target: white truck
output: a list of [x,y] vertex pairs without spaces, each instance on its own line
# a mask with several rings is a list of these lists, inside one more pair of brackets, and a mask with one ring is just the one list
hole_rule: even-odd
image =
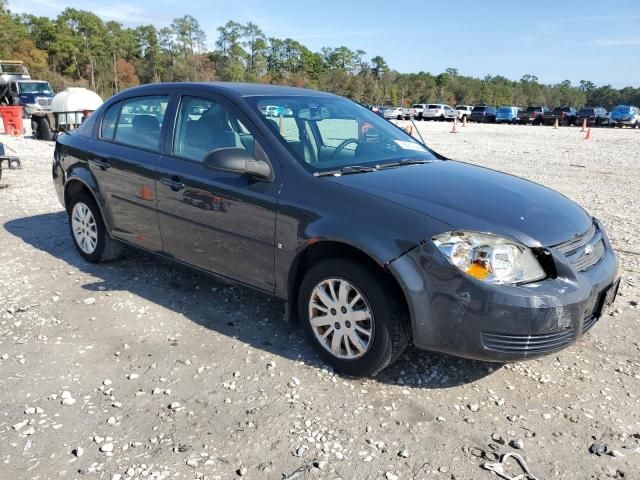
[[28,118],[35,113],[46,113],[50,110],[53,93],[51,86],[47,81],[39,80],[33,80],[23,62],[19,61],[0,60],[0,105],[14,105],[23,107],[23,117]]
[[460,121],[464,121],[466,117],[467,121],[468,120],[474,107],[469,105],[456,105],[455,110],[457,115],[457,119]]

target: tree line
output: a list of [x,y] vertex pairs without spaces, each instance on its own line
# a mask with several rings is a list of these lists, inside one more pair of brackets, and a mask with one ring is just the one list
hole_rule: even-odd
[[71,85],[87,86],[106,98],[123,89],[140,84],[169,81],[241,81],[284,84],[328,91],[345,96],[364,104],[405,106],[423,102],[458,104],[577,106],[590,105],[608,108],[618,104],[640,105],[640,88],[627,87],[619,89],[582,80],[575,86],[568,80],[552,85],[542,84],[535,75],[525,75],[517,82],[498,75],[481,78],[460,75],[457,69],[451,68],[437,75],[426,72],[402,73],[393,70],[380,55],[369,57],[367,52],[346,47],[322,48],[320,52],[313,52],[296,40],[267,37],[257,24],[231,21],[217,28],[214,50],[208,48],[207,35],[195,17],[188,15],[174,19],[170,25],[160,28],[148,24],[131,29],[115,21],[104,21],[92,12],[67,7],[55,19],[28,14],[15,15],[8,10],[6,0],[0,0],[0,59],[23,60],[34,78],[49,80],[56,92]]

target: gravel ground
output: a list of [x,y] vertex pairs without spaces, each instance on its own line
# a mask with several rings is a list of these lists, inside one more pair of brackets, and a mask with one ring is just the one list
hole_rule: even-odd
[[[321,364],[299,331],[282,320],[282,304],[254,292],[225,284],[133,251],[120,261],[97,266],[84,262],[71,245],[66,218],[53,192],[50,169],[53,144],[0,136],[0,140],[20,153],[24,169],[3,174],[0,200],[0,477],[10,479],[86,478],[115,480],[128,478],[275,479],[496,479],[481,467],[472,450],[496,444],[501,452],[519,451],[539,479],[640,479],[640,194],[637,185],[639,174],[640,130],[595,129],[589,142],[577,128],[470,125],[451,135],[449,123],[423,122],[418,124],[427,142],[444,155],[520,175],[558,190],[578,202],[603,221],[620,256],[622,280],[620,294],[614,306],[578,344],[544,359],[500,366],[410,350],[396,364],[374,379],[356,380],[340,377]],[[594,443],[611,454],[594,455],[589,450]]]

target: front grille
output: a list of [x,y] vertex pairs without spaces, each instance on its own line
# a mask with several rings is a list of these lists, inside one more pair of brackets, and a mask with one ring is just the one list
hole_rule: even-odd
[[578,271],[585,271],[597,264],[604,256],[605,252],[604,242],[600,231],[595,224],[593,224],[585,233],[558,245],[554,248],[561,252],[569,261],[574,268]]
[[576,337],[576,333],[574,329],[566,329],[561,331],[551,333],[534,335],[521,335],[490,333],[482,332],[482,342],[485,348],[504,353],[511,354],[536,355],[549,353],[560,350],[573,341]]
[[51,98],[39,98],[41,97],[37,98],[37,103],[41,106],[46,107],[51,106],[52,100]]

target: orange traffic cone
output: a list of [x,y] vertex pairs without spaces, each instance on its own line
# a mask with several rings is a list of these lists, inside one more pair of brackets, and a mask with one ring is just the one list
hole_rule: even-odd
[[583,122],[581,132],[583,132],[583,134],[586,130],[587,122],[586,118],[582,120],[584,121]]
[[556,119],[554,125],[554,127],[552,128],[557,129],[559,124],[558,119]]
[[457,125],[457,119],[454,119],[454,120],[451,132],[449,133],[457,133],[456,127]]
[[591,130],[590,126],[587,130],[586,137],[585,135],[585,140],[590,140],[591,136]]

